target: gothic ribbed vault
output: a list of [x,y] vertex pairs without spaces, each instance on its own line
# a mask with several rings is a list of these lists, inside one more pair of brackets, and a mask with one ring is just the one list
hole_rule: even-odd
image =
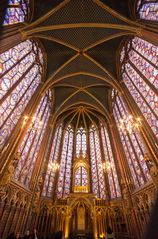
[[[4,25],[0,31],[0,237],[5,238],[12,231],[19,232],[23,235],[26,229],[37,228],[43,237],[47,239],[47,234],[60,230],[64,232],[65,238],[87,238],[93,235],[95,239],[104,238],[110,225],[115,233],[117,239],[131,238],[136,239],[142,238],[144,228],[147,224],[157,189],[158,181],[158,76],[158,0],[23,0],[1,0],[0,5],[0,24]],[[34,231],[34,238],[39,238]]]
[[62,113],[70,110],[74,104],[77,111],[81,105],[88,110],[88,107],[91,106],[91,112],[95,111],[93,115],[99,114],[99,111],[108,118],[110,119],[110,95],[113,88],[120,90],[117,78],[117,55],[119,50],[119,46],[124,37],[129,35],[133,35],[136,27],[141,26],[130,19],[130,15],[126,18],[129,11],[128,1],[122,1],[119,5],[114,1],[110,1],[109,6],[105,1],[91,0],[66,0],[64,1],[54,1],[50,4],[41,3],[41,1],[35,1],[35,13],[31,24],[25,27],[21,30],[24,36],[31,37],[39,39],[43,46],[46,53],[47,65],[46,77],[47,81],[44,87],[49,88],[53,87],[55,102],[55,109],[57,117]]

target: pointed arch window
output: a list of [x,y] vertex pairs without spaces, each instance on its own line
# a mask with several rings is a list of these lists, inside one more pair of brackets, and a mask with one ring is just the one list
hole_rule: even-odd
[[53,138],[53,143],[52,145],[50,154],[49,159],[47,170],[44,183],[43,190],[43,196],[52,197],[53,192],[54,188],[54,183],[56,172],[51,166],[52,163],[54,163],[54,164],[58,162],[59,153],[61,141],[62,131],[62,125],[60,125],[57,129],[55,133],[54,140]]
[[158,21],[158,1],[156,0],[139,0],[137,4],[137,10],[139,14],[139,17],[142,19],[152,21],[156,21],[154,22]]
[[84,168],[86,167],[81,166],[76,170],[75,175],[75,180],[74,185],[77,186],[88,186],[88,173],[86,169]]
[[144,160],[145,149],[140,136],[139,132],[135,130],[130,134],[125,130],[127,129],[121,129],[119,126],[122,119],[125,121],[130,114],[130,113],[123,100],[121,96],[116,96],[114,104],[113,109],[114,116],[118,127],[121,139],[124,149],[127,161],[131,172],[135,187],[137,188],[143,185],[148,181],[150,180],[150,176],[149,171],[146,164]]
[[126,55],[128,56],[128,60],[122,60],[121,69],[122,77],[125,83],[133,98],[137,104],[143,115],[146,119],[153,132],[158,139],[158,98],[157,94],[158,86],[158,48],[152,44],[148,42],[137,37],[134,37],[128,44],[126,50]]
[[108,166],[109,164],[109,167],[107,171],[109,184],[110,190],[111,198],[116,198],[121,196],[121,193],[118,178],[116,167],[114,160],[114,158],[112,150],[110,141],[108,132],[106,127],[102,125],[101,126],[101,133],[103,145],[104,154],[105,158],[105,162],[107,165]]
[[87,143],[86,134],[86,130],[82,127],[81,127],[77,130],[76,141],[76,156],[79,157],[81,150],[82,152],[83,157],[86,157],[87,151]]
[[73,149],[73,145],[74,133],[72,127],[69,125],[64,135],[62,151],[61,158],[59,174],[58,182],[57,195],[58,198],[66,197],[68,196],[70,192],[71,176],[72,158]]
[[89,132],[90,142],[90,151],[91,169],[91,174],[93,175],[92,179],[92,183],[93,193],[99,198],[105,199],[106,198],[105,189],[105,180],[102,165],[102,158],[100,146],[100,143],[97,130],[94,126],[95,125],[92,125]]
[[6,11],[6,13],[4,19],[4,23],[2,24],[6,25],[9,25],[17,23],[23,22],[27,19],[29,11],[29,6],[30,0],[8,0],[8,7]]
[[47,94],[46,92],[45,96],[43,96],[33,117],[31,126],[27,131],[19,149],[19,151],[21,155],[15,174],[15,179],[17,180],[26,186],[29,186],[29,183],[31,179],[34,167],[36,163],[37,159],[40,149],[42,141],[48,121],[50,115],[51,105],[51,104],[48,92]]
[[43,55],[40,48],[38,43],[31,40],[28,40],[21,43],[0,55],[0,116],[1,114],[0,121],[0,134],[1,144],[4,145],[21,116],[35,91],[41,80],[43,69]]

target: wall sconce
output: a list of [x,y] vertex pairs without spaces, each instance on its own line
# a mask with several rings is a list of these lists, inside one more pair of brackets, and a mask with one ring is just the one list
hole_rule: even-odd
[[0,65],[0,75],[3,71],[3,66],[1,62]]
[[59,163],[51,162],[48,164],[48,168],[50,172],[54,172],[58,170],[59,170],[60,166]]
[[30,117],[26,115],[25,115],[23,119],[22,128],[24,128],[27,124],[30,119],[30,123],[29,128],[31,128],[37,130],[41,128],[42,128],[43,123],[38,117],[32,116],[34,117]]
[[104,172],[109,172],[111,170],[112,166],[113,166],[111,162],[104,162],[104,164],[103,162],[101,166]]
[[140,117],[135,118],[131,115],[128,116],[124,119],[122,119],[120,120],[120,124],[119,128],[122,130],[126,130],[130,135],[135,129],[139,129],[140,128],[142,124],[141,119]]

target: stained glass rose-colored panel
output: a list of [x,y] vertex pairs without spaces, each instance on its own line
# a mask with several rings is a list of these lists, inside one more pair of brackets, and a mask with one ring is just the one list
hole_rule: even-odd
[[70,191],[71,175],[72,157],[73,143],[74,133],[71,126],[69,125],[65,133],[63,141],[63,144],[61,158],[59,174],[57,190],[57,198],[66,197],[69,195]]
[[[158,47],[144,40],[137,37],[134,37],[129,43],[131,47],[127,50],[129,55],[128,61],[127,61],[121,66],[122,76],[123,79],[135,102],[136,102],[142,113],[156,137],[158,137],[158,97],[157,93],[158,85],[158,66],[157,68],[158,62]],[[123,47],[123,52],[125,50]]]
[[152,21],[158,21],[158,4],[157,0],[140,0],[142,1],[138,1],[137,10],[139,11],[139,15],[141,19]]
[[134,183],[136,188],[143,185],[148,181],[151,179],[147,166],[144,160],[143,159],[145,151],[144,143],[143,142],[140,135],[139,131],[133,131],[129,134],[125,128],[120,128],[119,126],[122,119],[125,121],[130,113],[123,100],[122,97],[118,96],[117,95],[113,110],[114,112],[114,116],[117,123],[120,135],[121,140],[123,145],[127,161],[129,165],[129,168],[131,172]]
[[2,70],[0,74],[0,98],[1,102],[0,107],[0,115],[1,113],[0,122],[0,133],[1,143],[4,144],[10,135],[25,109],[41,80],[42,72],[42,62],[41,65],[36,63],[35,59],[39,59],[39,62],[41,62],[43,56],[39,48],[39,52],[35,53],[33,49],[40,46],[36,42],[28,40],[21,43],[0,55],[0,63],[2,67]]
[[101,126],[101,132],[103,144],[103,148],[105,157],[105,163],[109,164],[110,166],[110,167],[107,173],[108,175],[109,184],[110,188],[111,198],[113,198],[120,197],[121,195],[120,187],[119,185],[118,176],[114,160],[114,158],[112,150],[110,141],[108,132],[106,127],[105,126]]
[[29,8],[29,0],[9,0],[8,3],[8,7],[6,11],[6,13],[5,15],[3,24],[5,25],[9,25],[18,23],[23,22],[25,21],[25,17],[27,16]]
[[61,141],[62,129],[62,125],[60,125],[57,129],[55,133],[55,134],[52,145],[51,150],[49,157],[49,161],[48,163],[46,175],[43,188],[43,196],[46,196],[51,197],[53,193],[54,187],[54,182],[56,173],[49,167],[49,164],[54,163],[56,163],[58,160],[60,145]]
[[86,130],[82,127],[81,127],[77,130],[76,141],[76,155],[78,158],[81,150],[84,158],[85,156],[86,158],[87,149],[87,145]]
[[102,158],[101,154],[100,143],[97,131],[95,127],[93,125],[90,129],[89,133],[90,141],[90,152],[91,168],[91,172],[93,176],[92,179],[92,183],[93,193],[99,198],[106,199],[105,188],[105,180],[103,170],[101,166],[102,162]]
[[[46,94],[41,100],[34,116],[35,120],[30,128],[28,129],[19,149],[19,151],[21,154],[20,160],[17,167],[14,178],[19,181],[26,186],[29,187],[29,183],[31,179],[34,167],[36,163],[40,149],[42,141],[48,121],[50,114],[50,104],[48,94]],[[40,121],[43,124],[39,124]]]

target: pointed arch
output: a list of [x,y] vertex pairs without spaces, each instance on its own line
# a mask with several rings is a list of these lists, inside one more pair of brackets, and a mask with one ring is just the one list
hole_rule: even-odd
[[158,20],[158,4],[157,0],[151,0],[153,1],[145,0],[137,0],[137,11],[139,15],[139,18],[144,20],[157,22]]
[[158,138],[158,127],[157,123],[158,119],[158,79],[157,77],[158,73],[158,62],[157,57],[158,51],[158,47],[140,38],[136,37],[127,42],[126,47],[122,48],[120,61],[121,61],[120,69],[122,78],[125,84],[133,98],[152,130],[156,137]]
[[43,55],[42,51],[38,43],[32,40],[26,40],[5,52],[0,55],[0,111],[1,115],[0,120],[0,132],[1,144],[4,145],[11,133],[15,126],[18,122],[30,100],[37,88],[41,81],[43,74],[43,63],[44,65]]
[[22,142],[19,149],[18,149],[20,153],[20,159],[17,166],[14,177],[15,179],[27,187],[31,186],[29,185],[32,175],[39,153],[42,141],[46,128],[50,114],[51,110],[51,101],[49,96],[49,92],[47,92],[42,98],[36,110],[35,114],[32,118],[32,120],[29,128],[28,129]]
[[29,17],[30,7],[30,0],[8,0],[8,5],[5,16],[4,15],[4,20],[3,25],[10,25],[20,23],[27,21],[28,21]]
[[60,198],[64,198],[68,196],[70,192],[71,176],[72,159],[73,155],[73,144],[74,134],[73,129],[71,125],[69,125],[66,130],[64,136],[63,140],[63,144],[61,158],[59,174],[57,190],[57,197]]
[[113,154],[110,140],[107,128],[104,124],[104,127],[101,123],[101,134],[103,145],[103,149],[105,158],[105,162],[107,169],[108,179],[109,183],[110,191],[111,198],[116,198],[121,196],[121,192],[118,177],[118,172],[117,172]]
[[92,179],[92,183],[93,193],[99,198],[106,199],[106,195],[105,191],[106,191],[105,185],[105,181],[104,174],[102,166],[102,157],[101,153],[100,142],[97,130],[94,126],[93,124],[90,128],[89,132],[90,150],[91,169],[91,174],[93,175]]
[[123,145],[127,161],[132,175],[133,180],[134,181],[129,183],[134,183],[135,187],[138,188],[143,185],[148,181],[151,179],[150,174],[144,159],[145,149],[144,143],[142,141],[139,131],[133,131],[130,133],[125,129],[119,127],[122,120],[126,121],[130,114],[130,112],[124,101],[123,97],[117,95],[113,104],[113,111],[120,135],[121,140]]
[[76,135],[76,156],[79,157],[81,150],[82,152],[82,156],[85,157],[86,157],[87,151],[87,136],[86,131],[83,127],[79,127],[81,128],[78,128]]
[[61,141],[62,133],[62,125],[59,125],[56,130],[55,133],[54,138],[52,144],[48,162],[46,174],[44,182],[42,195],[44,196],[51,197],[53,196],[55,177],[57,173],[56,169],[55,171],[55,166],[52,165],[55,164],[59,161],[59,154]]

